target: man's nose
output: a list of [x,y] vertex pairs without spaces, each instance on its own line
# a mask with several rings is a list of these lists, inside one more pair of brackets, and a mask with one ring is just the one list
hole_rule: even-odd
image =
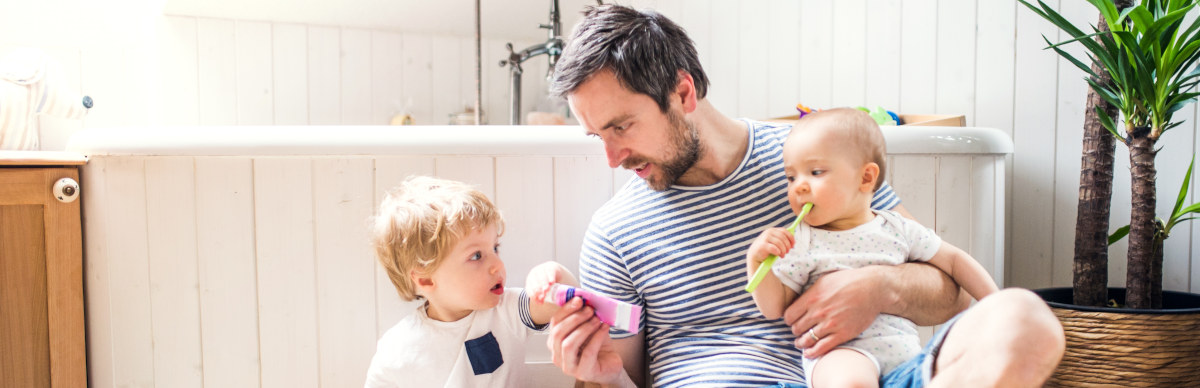
[[605,149],[608,162],[610,168],[618,168],[624,160],[630,155],[630,151],[622,147],[613,144],[605,143]]

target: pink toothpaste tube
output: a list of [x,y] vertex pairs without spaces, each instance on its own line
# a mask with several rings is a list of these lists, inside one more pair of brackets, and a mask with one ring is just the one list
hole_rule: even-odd
[[634,334],[639,330],[638,324],[641,313],[641,307],[620,301],[585,290],[563,285],[553,285],[552,296],[554,303],[561,306],[575,297],[580,297],[587,306],[591,306],[595,311],[595,316],[605,323],[615,328]]

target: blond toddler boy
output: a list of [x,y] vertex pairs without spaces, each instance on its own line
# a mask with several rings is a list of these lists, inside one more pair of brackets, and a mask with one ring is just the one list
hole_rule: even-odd
[[375,219],[371,240],[377,257],[403,300],[425,300],[414,313],[404,318],[381,337],[367,374],[366,387],[493,387],[522,385],[524,369],[525,339],[532,333],[542,330],[559,307],[552,303],[541,303],[542,297],[551,284],[560,283],[577,286],[578,282],[566,269],[554,262],[541,263],[531,271],[526,281],[526,289],[505,288],[506,270],[499,256],[499,239],[505,227],[499,212],[486,196],[464,183],[427,177],[410,177],[386,196]]
[[[965,252],[942,240],[929,229],[894,212],[871,210],[870,201],[885,172],[886,145],[878,125],[864,111],[841,108],[813,113],[800,120],[791,131],[783,147],[783,161],[788,182],[787,195],[790,206],[797,215],[806,203],[813,203],[812,209],[793,235],[783,228],[767,228],[751,245],[747,254],[747,271],[751,276],[768,255],[780,256],[770,272],[753,293],[754,302],[765,316],[775,320],[816,279],[829,272],[872,265],[895,265],[910,261],[925,261],[944,271],[975,298],[980,299],[997,291],[997,287],[983,268]],[[921,386],[929,376],[911,361],[921,352],[916,327],[911,321],[893,315],[881,315],[861,334],[818,359],[805,358],[802,363],[809,387]],[[821,335],[817,326],[804,334],[818,342]]]

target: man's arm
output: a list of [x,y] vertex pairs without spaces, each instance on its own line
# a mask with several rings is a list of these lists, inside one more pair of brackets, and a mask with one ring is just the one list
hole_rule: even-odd
[[[874,266],[828,273],[807,290],[785,311],[784,318],[797,336],[796,346],[806,350],[805,355],[811,357],[820,356],[837,346],[855,337],[868,327],[878,314],[883,313],[904,317],[924,326],[942,323],[969,306],[970,296],[960,290],[956,283],[942,271],[926,263],[908,263],[895,266]],[[805,334],[810,328],[821,341],[815,341]]]

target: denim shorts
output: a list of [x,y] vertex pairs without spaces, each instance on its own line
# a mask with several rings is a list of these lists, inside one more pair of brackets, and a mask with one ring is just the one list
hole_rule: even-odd
[[[963,313],[960,313],[942,325],[918,355],[902,364],[880,379],[880,388],[920,388],[928,384],[932,377],[933,367],[939,352],[949,330]],[[803,384],[783,382],[770,387],[793,388],[808,388]]]

